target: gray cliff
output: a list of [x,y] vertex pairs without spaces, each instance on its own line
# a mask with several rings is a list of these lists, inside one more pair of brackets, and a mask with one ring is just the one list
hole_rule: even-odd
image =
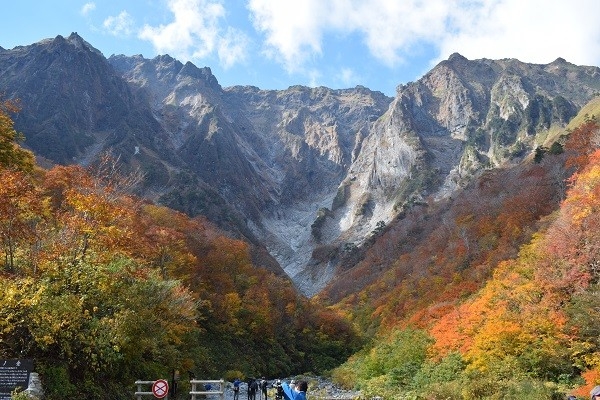
[[338,273],[343,255],[369,244],[369,240],[413,204],[448,197],[486,169],[502,167],[529,157],[538,146],[548,146],[579,109],[600,92],[600,68],[573,65],[562,59],[543,65],[523,63],[517,60],[468,60],[457,53],[440,63],[418,81],[398,86],[395,99],[361,86],[340,90],[294,86],[284,90],[263,90],[250,86],[222,87],[209,68],[182,63],[166,55],[147,60],[140,56],[104,56],[75,34],[12,49],[0,49],[0,89],[9,97],[20,98],[24,108],[16,120],[17,129],[25,134],[27,146],[48,163],[91,163],[102,151],[111,150],[129,169],[141,169],[147,177],[138,194],[194,215],[202,214],[235,236],[252,242],[256,260],[276,272],[280,266],[305,295],[315,295]]

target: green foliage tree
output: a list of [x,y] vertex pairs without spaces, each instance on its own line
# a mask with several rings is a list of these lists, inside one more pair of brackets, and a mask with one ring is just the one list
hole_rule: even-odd
[[539,163],[541,162],[544,156],[548,151],[548,149],[542,146],[540,146],[535,149],[534,158],[534,162]]
[[334,371],[333,375],[334,379],[347,386],[358,388],[368,397],[377,396],[382,396],[387,399],[397,398],[398,393],[409,390],[413,385],[414,378],[422,368],[427,359],[427,351],[432,341],[425,331],[411,328],[393,330],[390,335],[377,341],[373,347],[353,356],[348,362]]
[[67,375],[54,382],[47,375],[45,379],[49,398],[60,398],[65,380],[72,386],[88,381],[88,392],[81,388],[69,398],[97,398],[103,381],[127,386],[141,376],[152,376],[159,372],[164,376],[173,368],[183,364],[185,353],[179,348],[184,342],[189,331],[195,329],[196,306],[192,294],[175,281],[165,281],[157,274],[130,260],[125,259],[107,264],[81,262],[76,265],[66,264],[47,273],[38,279],[28,277],[4,282],[6,289],[0,296],[3,338],[13,338],[12,342],[2,341],[1,354],[27,354],[34,357],[41,370],[62,365]]

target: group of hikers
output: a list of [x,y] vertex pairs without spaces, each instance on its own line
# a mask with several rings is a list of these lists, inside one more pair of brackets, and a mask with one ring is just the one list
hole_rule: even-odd
[[[306,393],[308,386],[307,381],[300,381],[296,382],[293,380],[288,384],[286,381],[276,380],[271,384],[271,387],[276,389],[274,400],[306,400]],[[263,377],[260,379],[251,378],[247,380],[247,400],[268,400],[268,381]],[[240,388],[242,381],[237,378],[233,381],[234,400],[239,400]]]

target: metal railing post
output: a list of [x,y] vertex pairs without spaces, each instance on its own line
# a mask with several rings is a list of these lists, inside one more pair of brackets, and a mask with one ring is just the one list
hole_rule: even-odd
[[155,381],[146,381],[139,380],[135,381],[135,385],[137,385],[137,391],[133,394],[135,395],[137,400],[142,400],[142,396],[145,395],[150,395],[154,396],[153,392],[151,391],[148,392],[142,391],[142,385],[153,385]]
[[[196,400],[196,395],[220,395],[221,400],[225,400],[225,383],[224,379],[216,380],[199,380],[193,379],[190,380],[191,390],[190,389],[191,400]],[[212,391],[214,390],[208,391],[204,390],[204,384],[208,384],[206,383],[213,384],[219,384],[219,391]],[[197,387],[198,384],[203,384],[202,388]]]

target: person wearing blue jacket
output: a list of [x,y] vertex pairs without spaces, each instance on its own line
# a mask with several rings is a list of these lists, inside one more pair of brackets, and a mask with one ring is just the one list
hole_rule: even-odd
[[239,398],[240,385],[241,383],[240,379],[236,377],[233,383],[234,399],[234,400],[238,400]]
[[306,381],[302,380],[295,383],[295,389],[292,389],[287,382],[282,382],[282,386],[286,400],[306,400],[306,393],[308,388],[308,384]]

